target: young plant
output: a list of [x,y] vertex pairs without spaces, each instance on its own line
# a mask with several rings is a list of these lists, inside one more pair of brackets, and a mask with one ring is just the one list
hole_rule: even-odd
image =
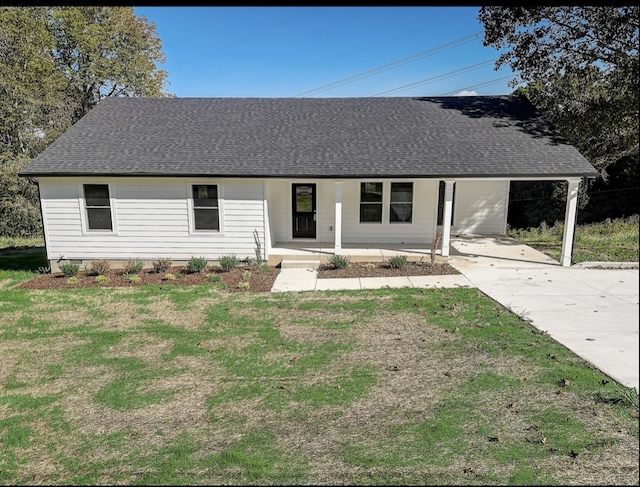
[[238,288],[240,289],[244,289],[248,290],[250,287],[250,283],[247,281],[242,281],[238,283]]
[[128,282],[129,282],[133,283],[140,282],[141,278],[139,274],[135,273],[126,273],[122,275],[122,279]]
[[435,236],[432,241],[430,256],[431,260],[431,264],[435,264],[436,258],[436,251],[439,246],[441,241],[442,235],[441,231],[437,231]]
[[208,281],[212,283],[216,283],[221,281],[220,276],[217,274],[208,274],[207,277]]
[[407,257],[403,255],[396,255],[389,258],[389,264],[391,268],[396,269],[401,269],[406,265],[407,261]]
[[187,271],[190,273],[200,273],[205,270],[208,264],[207,260],[203,257],[191,257],[187,264]]
[[78,272],[81,265],[68,262],[67,262],[60,265],[60,269],[65,277],[71,277],[76,276]]
[[67,278],[67,283],[73,285],[78,283],[78,278],[74,276]]
[[110,270],[111,264],[109,260],[103,259],[95,259],[90,262],[88,269],[90,274],[98,276],[101,276],[105,274]]
[[159,258],[155,260],[154,260],[152,264],[155,272],[158,273],[163,273],[167,271],[172,265],[173,263],[171,258],[167,257],[162,257],[164,258]]
[[163,276],[163,280],[175,280],[176,278],[175,274],[167,273]]
[[219,264],[223,271],[228,272],[230,271],[239,265],[239,261],[235,254],[225,255],[220,258]]
[[258,233],[256,229],[254,229],[253,236],[254,234],[255,248],[256,264],[259,268],[260,267],[264,261],[262,253],[262,248]]
[[350,258],[349,256],[339,255],[334,255],[330,257],[329,257],[328,261],[334,268],[339,269],[343,269],[348,267],[350,262]]
[[106,283],[110,281],[109,277],[102,274],[96,276],[95,281],[98,283]]
[[242,278],[244,281],[248,281],[251,277],[251,272],[247,270],[246,269],[243,273]]
[[139,274],[143,270],[144,266],[144,261],[137,259],[130,259],[124,262],[124,268],[125,274]]

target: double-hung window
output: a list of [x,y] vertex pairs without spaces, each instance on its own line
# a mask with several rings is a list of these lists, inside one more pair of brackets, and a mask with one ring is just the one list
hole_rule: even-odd
[[193,196],[194,226],[194,230],[207,230],[220,231],[219,212],[218,185],[192,185]]
[[360,207],[360,223],[382,223],[383,193],[383,182],[361,182]]
[[412,223],[413,193],[413,182],[391,182],[390,201],[390,210],[389,221],[393,223]]
[[113,230],[109,188],[108,184],[83,184],[85,203],[87,227],[88,230]]

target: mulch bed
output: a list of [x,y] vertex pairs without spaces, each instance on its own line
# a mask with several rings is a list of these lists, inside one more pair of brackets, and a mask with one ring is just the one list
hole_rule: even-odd
[[[237,267],[227,272],[217,267],[211,267],[201,273],[188,273],[185,266],[168,268],[167,273],[175,276],[174,280],[168,280],[165,273],[157,273],[152,270],[143,270],[139,275],[141,279],[137,282],[130,282],[123,279],[124,271],[120,269],[114,269],[109,271],[104,275],[109,278],[108,282],[96,282],[96,275],[88,275],[85,271],[81,271],[75,276],[78,282],[70,283],[62,273],[46,274],[22,283],[16,288],[21,289],[68,289],[92,287],[132,287],[151,284],[168,285],[188,285],[211,284],[208,275],[212,274],[219,275],[220,283],[225,284],[229,292],[270,292],[279,271],[272,267],[263,267],[259,272],[256,268],[242,267]],[[247,281],[248,286],[240,284]],[[251,275],[245,274],[246,270]]]
[[[131,282],[123,279],[124,271],[120,269],[113,269],[104,274],[108,278],[108,282],[100,282],[96,280],[97,276],[81,271],[75,276],[75,283],[61,273],[46,274],[24,282],[17,286],[18,289],[44,290],[49,289],[71,289],[93,287],[133,287],[152,284],[161,285],[189,285],[212,284],[208,275],[213,274],[219,276],[219,282],[225,285],[229,292],[270,292],[280,269],[266,266],[259,271],[254,268],[241,266],[225,272],[220,267],[211,267],[201,273],[188,273],[185,266],[171,268],[165,273],[157,273],[152,270],[144,270],[138,274],[141,279],[137,282]],[[351,263],[347,268],[337,269],[330,265],[322,265],[318,270],[318,278],[351,278],[438,275],[459,274],[457,270],[448,264],[441,263],[407,262],[402,269],[395,269],[385,262]],[[166,278],[166,274],[173,274],[176,278],[171,280]]]
[[440,275],[460,274],[457,270],[450,265],[445,263],[408,262],[400,269],[396,269],[391,267],[388,262],[380,262],[370,263],[350,263],[348,267],[343,269],[338,269],[329,264],[321,265],[318,271],[318,278],[347,278],[380,277]]

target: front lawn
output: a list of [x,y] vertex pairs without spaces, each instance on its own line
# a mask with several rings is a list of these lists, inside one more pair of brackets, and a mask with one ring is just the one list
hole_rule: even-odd
[[317,485],[321,484],[480,485],[528,485],[541,484],[638,485],[638,393],[620,385],[476,289],[388,289],[361,291],[286,293],[228,293],[213,285],[158,285],[127,288],[95,288],[39,291],[16,289],[16,285],[30,277],[28,272],[0,271],[0,484],[139,484]]

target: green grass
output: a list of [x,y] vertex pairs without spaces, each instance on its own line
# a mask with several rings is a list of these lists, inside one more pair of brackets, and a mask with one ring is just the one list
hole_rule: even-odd
[[[607,220],[603,222],[576,226],[574,242],[572,263],[589,262],[639,262],[639,225],[638,215],[624,219]],[[556,222],[552,227],[544,224],[537,228],[521,229],[512,229],[507,232],[509,236],[540,251],[559,261],[562,247],[563,222]]]
[[41,268],[47,268],[49,264],[46,258],[44,246],[44,240],[42,237],[30,238],[10,238],[0,236],[0,281],[3,279],[1,274],[3,270],[23,271],[30,272],[36,272]]
[[386,485],[546,485],[579,484],[638,485],[638,391],[625,388],[476,289],[385,289],[360,291],[253,294],[230,294],[208,287],[162,286],[44,291],[14,289],[29,273],[4,270],[1,274],[8,283],[0,288],[0,353],[2,357],[0,407],[0,480],[3,484],[262,485],[337,484]]

